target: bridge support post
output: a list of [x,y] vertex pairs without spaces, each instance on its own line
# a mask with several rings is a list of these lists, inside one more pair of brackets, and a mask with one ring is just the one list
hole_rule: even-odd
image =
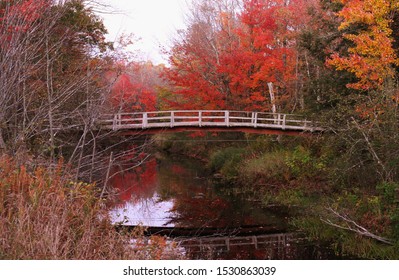
[[114,115],[112,126],[112,130],[115,131],[116,130],[117,120],[117,115]]
[[228,128],[230,126],[229,123],[229,111],[225,111],[225,124]]
[[286,130],[286,116],[288,115],[284,114],[283,115],[282,126],[282,130]]
[[257,128],[258,117],[258,113],[257,112],[253,112],[255,113],[251,113],[253,114],[252,119],[253,117],[253,124],[254,128]]
[[173,128],[174,127],[175,117],[174,119],[175,115],[174,113],[176,113],[172,111],[171,114],[170,123],[170,127]]
[[120,113],[116,116],[118,116],[118,126],[121,126],[122,124],[122,114]]
[[143,129],[148,127],[148,113],[143,113],[142,126]]
[[274,119],[274,124],[281,125],[282,125],[281,120],[282,122],[281,114],[279,113],[276,115],[275,113],[273,117]]

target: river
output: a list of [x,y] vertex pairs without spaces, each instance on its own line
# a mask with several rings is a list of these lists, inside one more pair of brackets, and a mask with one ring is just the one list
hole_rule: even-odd
[[264,207],[261,202],[261,198],[244,191],[237,187],[223,185],[216,176],[210,174],[204,163],[200,161],[182,157],[172,157],[161,155],[149,157],[140,167],[123,172],[126,166],[115,165],[113,169],[114,175],[110,181],[117,194],[115,201],[112,206],[110,212],[113,222],[128,226],[134,226],[141,225],[147,227],[152,234],[160,234],[172,237],[180,243],[185,249],[190,258],[233,259],[309,259],[318,258],[317,250],[308,246],[304,246],[298,235],[288,231],[288,213],[280,207]]

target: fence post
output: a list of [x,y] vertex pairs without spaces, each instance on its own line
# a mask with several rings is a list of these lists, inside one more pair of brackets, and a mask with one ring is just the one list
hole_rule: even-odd
[[147,128],[148,124],[148,113],[143,113],[142,125],[142,129]]
[[225,125],[228,126],[229,126],[229,111],[225,111]]
[[276,115],[275,113],[273,117],[274,119],[274,124],[281,125],[281,114],[279,113]]
[[253,113],[255,114],[254,117],[254,128],[257,128],[258,118],[258,112]]
[[202,127],[202,111],[199,111],[199,127]]
[[171,113],[170,126],[171,128],[174,127],[174,121],[175,123],[174,117],[174,113],[176,112],[172,111]]
[[284,114],[283,115],[282,130],[285,130],[286,128],[286,116],[288,115]]
[[122,124],[122,114],[120,113],[116,116],[118,116],[118,125],[121,126]]
[[112,130],[115,131],[116,129],[116,125],[117,115],[115,114],[113,118],[112,126]]

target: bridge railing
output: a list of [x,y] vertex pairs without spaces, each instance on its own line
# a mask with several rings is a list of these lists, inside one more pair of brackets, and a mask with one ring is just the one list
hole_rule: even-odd
[[103,115],[99,123],[102,128],[115,130],[128,129],[170,128],[177,127],[239,127],[266,128],[288,130],[317,131],[321,129],[313,122],[302,119],[297,115],[274,113],[253,112],[210,110],[202,110],[200,111],[165,111],[151,112],[129,113],[123,113]]

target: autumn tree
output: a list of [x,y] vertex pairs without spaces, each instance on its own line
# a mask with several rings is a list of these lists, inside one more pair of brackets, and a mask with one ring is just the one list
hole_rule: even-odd
[[121,62],[117,63],[108,71],[106,75],[108,83],[112,83],[110,95],[107,99],[109,103],[110,109],[114,112],[138,112],[153,111],[157,109],[159,100],[158,95],[159,90],[164,83],[160,76],[160,75],[164,68],[164,65],[153,65],[152,62],[137,62],[133,61],[125,64]]
[[238,39],[234,31],[237,24],[237,12],[240,2],[232,0],[208,0],[206,1],[194,1],[191,11],[188,17],[188,25],[187,30],[180,30],[178,36],[169,54],[169,58],[170,68],[165,70],[165,76],[172,86],[172,90],[175,97],[170,102],[171,107],[186,108],[217,109],[226,108],[226,101],[230,98],[231,94],[229,83],[229,79],[226,74],[220,71],[222,56],[224,52],[228,52],[234,49],[233,41]]
[[[197,14],[202,16],[196,16],[187,29],[181,32],[180,40],[176,42],[171,52],[170,61],[171,67],[165,74],[174,87],[173,90],[182,97],[174,101],[176,106],[187,106],[212,109],[223,108],[242,110],[256,110],[267,111],[278,106],[285,107],[297,89],[295,87],[297,56],[296,48],[297,44],[296,35],[306,21],[306,9],[315,2],[298,0],[294,1],[247,0],[234,5],[224,6],[220,4],[224,1],[209,1],[194,7]],[[207,19],[216,18],[212,21]]]
[[391,25],[393,13],[399,9],[397,0],[367,0],[363,1],[355,0],[340,0],[345,7],[337,14],[343,19],[339,29],[345,31],[344,38],[352,42],[353,46],[349,48],[346,56],[338,53],[333,54],[328,62],[330,65],[334,66],[339,70],[344,70],[355,74],[358,79],[357,82],[348,84],[348,87],[360,90],[381,89],[385,81],[395,76],[394,66],[399,64],[399,60],[396,52],[393,48],[393,42]]
[[[85,6],[85,2],[76,0],[57,2],[48,0],[38,1],[17,0],[13,1],[1,1],[0,35],[4,40],[0,48],[0,69],[1,73],[0,84],[1,93],[0,98],[0,144],[2,148],[14,153],[27,149],[35,148],[38,153],[49,153],[53,159],[55,152],[55,146],[62,145],[69,140],[56,137],[63,131],[75,127],[82,127],[86,134],[96,112],[103,96],[100,78],[101,65],[100,60],[94,53],[100,53],[110,46],[104,39],[105,28],[100,20],[90,9]],[[81,142],[77,147],[83,147]]]
[[240,109],[251,110],[271,110],[277,104],[275,92],[280,91],[280,97],[287,95],[288,81],[294,80],[295,52],[295,43],[289,35],[289,30],[295,30],[295,14],[290,11],[295,2],[277,1],[257,1],[244,1],[243,11],[239,14],[240,25],[235,31],[239,39],[233,51],[224,55],[224,69],[220,70],[226,72],[230,78],[230,87],[233,91],[234,103],[239,105]]

